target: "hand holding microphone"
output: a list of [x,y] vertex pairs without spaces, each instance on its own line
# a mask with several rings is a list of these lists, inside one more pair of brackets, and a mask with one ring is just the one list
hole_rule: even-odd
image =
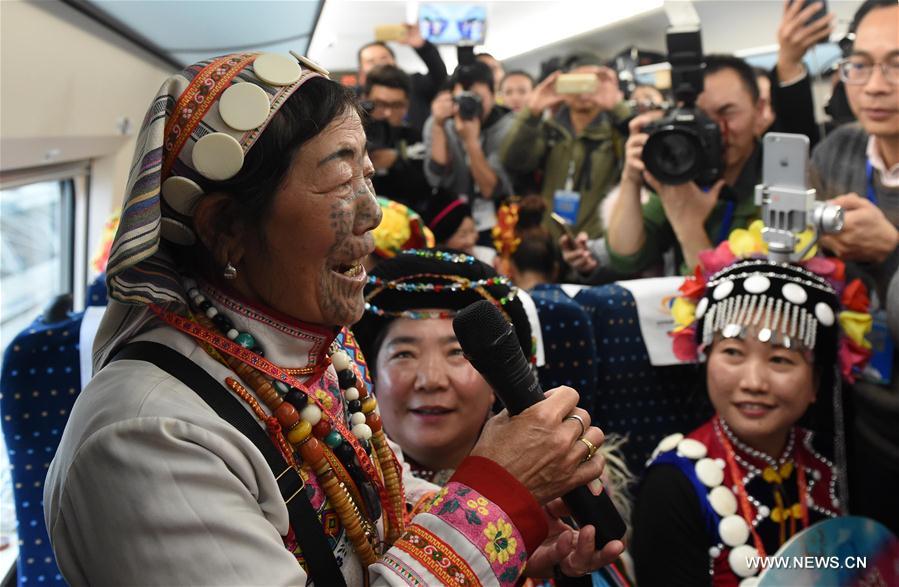
[[502,414],[489,421],[472,453],[492,459],[505,468],[525,485],[542,505],[560,496],[580,526],[592,525],[595,529],[595,549],[600,550],[611,541],[621,539],[625,533],[625,524],[605,492],[595,495],[584,485],[599,477],[603,468],[602,458],[592,454],[603,441],[602,431],[589,426],[589,417],[585,411],[576,409],[577,392],[562,386],[546,399],[523,353],[509,323],[494,305],[485,300],[468,306],[455,317],[453,324],[456,335],[471,364],[479,371],[508,409],[508,415]]

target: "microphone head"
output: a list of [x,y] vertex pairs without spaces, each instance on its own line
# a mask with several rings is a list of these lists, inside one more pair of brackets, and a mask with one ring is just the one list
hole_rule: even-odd
[[495,305],[486,300],[481,300],[467,306],[457,314],[453,320],[453,329],[460,344],[467,355],[474,356],[493,347],[498,339],[512,331],[512,326]]

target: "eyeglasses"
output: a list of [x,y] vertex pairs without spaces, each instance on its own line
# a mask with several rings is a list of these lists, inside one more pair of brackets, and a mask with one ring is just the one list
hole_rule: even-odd
[[868,83],[872,75],[875,66],[880,67],[883,76],[891,85],[899,85],[899,56],[891,56],[888,61],[877,63],[872,62],[864,58],[852,57],[845,59],[839,63],[840,78],[844,82],[851,85],[862,85]]

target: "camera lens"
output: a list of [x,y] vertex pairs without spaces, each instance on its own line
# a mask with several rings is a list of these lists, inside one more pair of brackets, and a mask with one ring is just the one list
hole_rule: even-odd
[[694,137],[678,129],[661,130],[652,135],[645,145],[643,158],[648,170],[660,181],[671,184],[680,184],[691,180],[695,175],[698,165],[698,157],[701,152]]
[[656,151],[655,156],[658,165],[667,175],[676,176],[682,175],[689,171],[695,162],[695,151],[692,146],[692,142],[688,138],[681,134],[670,134],[660,138],[658,150]]
[[820,233],[825,234],[835,234],[842,230],[844,222],[844,212],[841,206],[828,205],[822,202],[817,202],[812,214],[812,221]]

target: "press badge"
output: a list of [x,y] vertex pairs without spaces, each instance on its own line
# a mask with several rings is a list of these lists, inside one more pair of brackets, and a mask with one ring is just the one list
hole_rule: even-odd
[[576,225],[579,211],[581,196],[578,192],[567,190],[556,190],[553,199],[553,211],[563,217],[569,224]]
[[887,325],[885,312],[882,310],[872,313],[873,320],[872,329],[867,337],[872,345],[872,354],[862,377],[867,381],[883,385],[889,385],[892,379],[894,344]]

